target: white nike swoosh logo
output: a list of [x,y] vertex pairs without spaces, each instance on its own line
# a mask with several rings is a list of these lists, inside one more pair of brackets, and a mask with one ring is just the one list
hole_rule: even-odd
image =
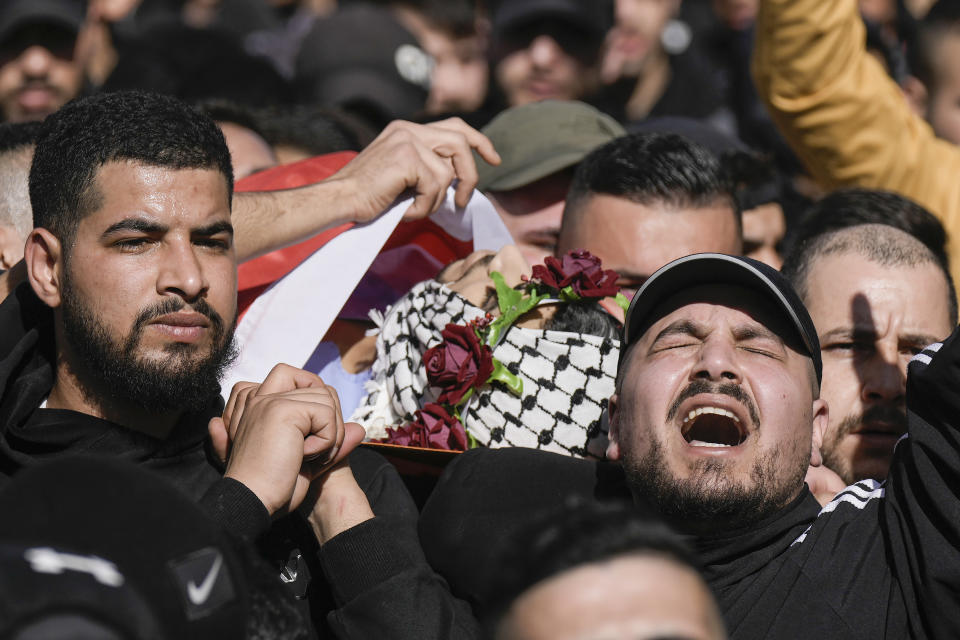
[[210,570],[199,586],[192,581],[188,581],[187,588],[188,597],[193,604],[199,606],[205,603],[211,592],[222,564],[223,560],[222,555],[218,554],[216,559]]

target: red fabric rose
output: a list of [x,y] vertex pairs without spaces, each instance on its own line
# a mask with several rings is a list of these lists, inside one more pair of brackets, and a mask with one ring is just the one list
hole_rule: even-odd
[[577,250],[569,252],[560,259],[551,256],[546,258],[543,265],[533,266],[532,277],[546,285],[559,291],[569,285],[580,298],[601,298],[615,295],[620,291],[616,283],[619,276],[616,271],[602,269],[600,259],[584,250]]
[[448,324],[441,334],[443,342],[425,352],[423,358],[428,381],[432,385],[442,389],[438,402],[456,406],[470,389],[484,385],[494,370],[493,360],[491,347],[481,343],[474,329],[470,326]]
[[406,446],[436,449],[465,451],[467,447],[467,436],[464,428],[457,418],[451,415],[440,405],[433,403],[428,403],[420,410],[416,411],[415,420],[398,429],[387,428],[388,435],[382,442]]

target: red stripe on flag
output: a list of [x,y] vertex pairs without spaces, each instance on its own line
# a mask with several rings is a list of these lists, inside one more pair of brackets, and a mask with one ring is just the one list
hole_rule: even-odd
[[[304,241],[283,249],[277,250],[241,264],[238,270],[238,308],[242,315],[257,297],[271,284],[288,273],[329,241],[354,225],[345,224],[326,231]],[[329,154],[266,170],[243,179],[236,184],[235,192],[271,191],[301,187],[319,182],[333,175],[358,154],[351,151]]]
[[[238,307],[241,317],[260,294],[274,282],[286,275],[328,242],[354,225],[349,223],[328,230],[299,243],[269,253],[241,264],[238,270]],[[272,168],[245,178],[236,184],[235,192],[271,191],[301,187],[319,182],[333,175],[357,155],[355,152],[338,152]],[[444,265],[467,256],[473,251],[473,240],[460,241],[449,234],[440,226],[428,219],[400,223],[387,242],[384,250],[415,244],[421,247]]]

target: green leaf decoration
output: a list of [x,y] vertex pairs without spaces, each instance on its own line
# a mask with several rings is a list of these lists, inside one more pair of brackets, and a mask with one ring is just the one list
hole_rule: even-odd
[[576,294],[572,286],[569,285],[561,289],[559,297],[562,300],[566,302],[574,302],[580,300],[580,296]]
[[626,313],[629,308],[630,300],[622,293],[617,293],[614,299],[615,303]]
[[538,293],[535,285],[528,284],[525,291],[516,290],[507,285],[502,275],[498,272],[491,272],[490,277],[494,281],[501,315],[488,325],[486,343],[492,348],[497,346],[507,329],[521,316],[537,306],[540,301],[550,296]]
[[517,290],[507,285],[504,278],[500,272],[492,272],[490,276],[494,283],[497,296],[499,309],[501,314],[506,313],[509,309],[518,305],[521,301],[523,297],[523,292]]
[[476,387],[472,387],[467,390],[461,398],[460,402],[454,406],[455,413],[455,417],[460,420],[459,408],[465,406],[466,403],[474,393]]
[[521,397],[523,392],[523,384],[521,379],[510,371],[498,359],[493,359],[494,367],[492,374],[487,382],[498,382],[504,385],[510,392],[516,396]]

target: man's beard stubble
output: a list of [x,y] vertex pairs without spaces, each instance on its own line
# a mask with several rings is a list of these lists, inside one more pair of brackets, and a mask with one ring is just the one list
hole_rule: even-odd
[[[905,411],[892,406],[882,405],[868,407],[863,413],[846,415],[840,422],[836,429],[828,431],[825,435],[821,450],[824,465],[839,475],[848,485],[867,478],[862,476],[861,469],[854,469],[852,460],[840,452],[840,446],[844,439],[860,426],[875,422],[884,422],[895,426],[903,433],[907,433],[907,421]],[[873,458],[877,464],[888,463],[893,451],[892,447],[885,458]],[[878,480],[885,480],[886,474],[870,473],[870,478]]]
[[[809,463],[808,457],[788,461],[784,447],[776,447],[756,459],[750,471],[750,483],[729,478],[728,463],[723,460],[703,459],[696,462],[687,479],[679,479],[670,473],[661,441],[654,441],[647,452],[638,459],[625,450],[623,457],[623,466],[631,491],[656,509],[667,519],[682,528],[701,529],[705,525],[712,527],[739,528],[758,522],[787,505],[797,494],[802,485]],[[694,381],[678,397],[672,406],[677,408],[684,399],[702,393],[713,393],[731,396],[746,406],[756,429],[760,427],[755,406],[745,392],[736,384],[712,384],[705,381]],[[643,428],[635,423],[631,428]]]
[[154,318],[183,309],[187,305],[181,298],[171,298],[142,310],[134,322],[127,337],[121,343],[112,339],[99,321],[82,302],[72,287],[65,281],[62,293],[62,309],[65,337],[79,360],[73,367],[79,383],[85,394],[96,403],[98,394],[109,393],[113,398],[139,407],[152,414],[198,411],[207,408],[220,392],[220,380],[225,370],[238,355],[233,340],[234,322],[226,328],[222,318],[202,297],[191,304],[191,309],[208,317],[212,335],[211,348],[206,356],[193,352],[198,348],[193,344],[173,342],[163,349],[167,357],[161,360],[143,360],[136,353],[145,327]]

